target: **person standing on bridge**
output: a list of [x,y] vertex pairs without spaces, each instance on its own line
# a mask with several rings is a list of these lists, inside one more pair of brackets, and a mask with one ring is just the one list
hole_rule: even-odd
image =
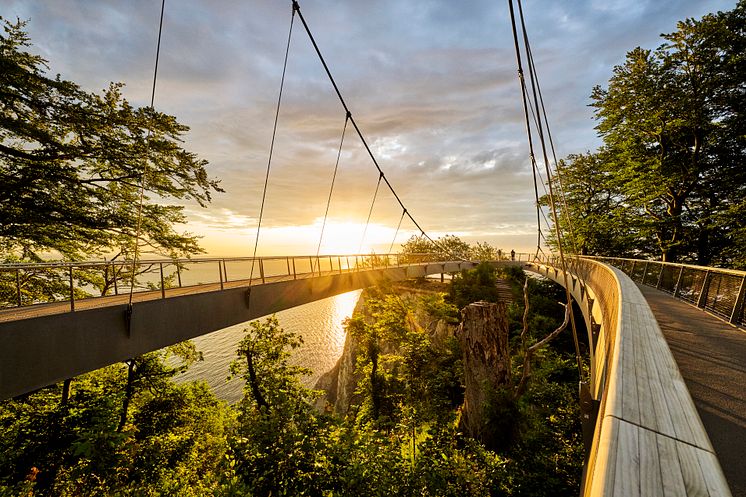
[[513,248],[510,253],[511,257],[511,260],[514,261],[515,259],[515,251]]

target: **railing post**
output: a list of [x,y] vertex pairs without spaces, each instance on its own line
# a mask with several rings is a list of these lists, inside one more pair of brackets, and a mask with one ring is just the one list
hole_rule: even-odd
[[642,279],[640,283],[644,286],[645,282],[646,279],[649,266],[649,261],[645,261],[645,265],[644,266]]
[[329,256],[330,266],[330,272],[333,272],[333,263],[332,256]]
[[310,255],[309,257],[309,261],[311,273],[311,274],[313,277],[315,273],[314,270],[314,266],[313,259]]
[[159,264],[160,275],[160,279],[161,295],[164,300],[166,296],[165,293],[165,285],[163,268],[163,264],[161,261]]
[[69,279],[70,301],[70,307],[71,313],[75,311],[74,285],[73,276],[73,267],[71,264],[69,267]]
[[19,268],[15,270],[16,276],[17,298],[17,303],[18,307],[22,307],[22,296],[21,287],[20,268]]
[[218,260],[220,284],[220,289],[223,290],[224,288],[223,274],[220,260]]
[[340,274],[342,273],[341,258],[342,257],[338,256],[338,269]]
[[116,266],[113,264],[112,263],[112,267],[114,287],[115,295],[118,295],[118,287],[117,278],[118,274],[116,270]]
[[733,324],[738,324],[741,315],[743,310],[744,303],[744,299],[746,292],[746,276],[744,276],[741,281],[739,289],[737,298],[734,305],[732,313],[730,317],[729,322]]
[[290,258],[288,257],[286,257],[287,271],[289,277],[291,273],[290,264]]
[[684,270],[684,266],[682,265],[680,269],[674,289],[673,294],[674,298],[678,297],[680,293],[680,285],[682,278]]
[[227,283],[229,281],[228,279],[226,263],[225,259],[222,259],[222,266],[224,277],[225,282]]
[[349,262],[349,256],[346,256],[346,263],[347,271],[350,272],[351,270]]
[[183,287],[182,286],[181,273],[180,267],[180,264],[178,262],[176,263],[177,277],[179,288]]
[[709,290],[710,278],[710,274],[711,274],[709,270],[705,271],[705,275],[697,303],[697,307],[702,308],[706,308],[707,296]]
[[660,270],[658,276],[656,285],[656,289],[660,289],[662,285],[662,281],[664,269],[665,267],[665,263],[661,262],[660,265]]
[[296,266],[295,262],[295,258],[292,258],[292,262],[293,278],[294,280],[297,279]]
[[636,261],[633,260],[631,269],[629,273],[630,278],[634,281],[634,272],[636,264]]
[[263,264],[263,259],[259,259],[259,266],[261,279],[263,285],[265,282],[265,274]]

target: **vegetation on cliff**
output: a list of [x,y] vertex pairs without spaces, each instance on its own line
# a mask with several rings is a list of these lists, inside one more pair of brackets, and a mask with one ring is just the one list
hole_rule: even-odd
[[[200,357],[188,344],[148,355],[134,363],[135,379],[127,385],[127,365],[114,365],[75,379],[68,399],[61,400],[61,386],[52,387],[0,404],[0,495],[395,495],[564,495],[578,492],[582,454],[577,399],[577,374],[565,341],[542,351],[526,395],[513,405],[495,404],[494,418],[510,432],[511,443],[497,450],[465,436],[459,429],[460,407],[463,401],[463,370],[458,340],[453,333],[458,310],[443,294],[383,287],[369,290],[360,312],[347,322],[349,334],[361,343],[357,364],[359,379],[356,398],[345,415],[320,412],[311,404],[320,393],[303,387],[299,380],[303,371],[289,363],[289,350],[302,344],[300,338],[282,330],[274,318],[252,323],[238,349],[231,373],[245,379],[245,396],[234,407],[217,400],[203,383],[176,384],[171,379],[182,367]],[[561,322],[562,307],[556,302],[560,296],[551,285],[532,281],[530,320],[538,336]],[[514,340],[521,330],[522,302],[518,297],[509,307],[511,333]],[[519,298],[521,271],[503,275],[513,282]],[[472,281],[474,272],[453,281]]]

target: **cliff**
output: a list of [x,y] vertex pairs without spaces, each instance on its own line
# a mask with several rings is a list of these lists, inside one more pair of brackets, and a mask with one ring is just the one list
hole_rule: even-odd
[[[342,354],[333,368],[321,376],[315,385],[315,389],[325,392],[316,402],[317,410],[331,412],[343,416],[347,414],[351,405],[356,403],[355,393],[360,377],[355,371],[357,359],[360,348],[360,342],[351,334],[347,332]],[[419,305],[413,316],[414,321],[413,326],[418,326],[428,330],[433,344],[443,344],[448,337],[454,336],[455,327],[442,320],[432,318]],[[429,283],[398,285],[390,289],[406,300],[415,299],[420,295],[438,293],[442,288],[441,284],[435,282]],[[368,315],[365,304],[372,293],[368,289],[362,292],[354,311],[354,315]],[[394,352],[385,349],[384,353]]]

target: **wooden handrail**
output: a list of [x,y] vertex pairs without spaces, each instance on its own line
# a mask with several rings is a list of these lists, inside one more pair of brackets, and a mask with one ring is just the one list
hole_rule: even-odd
[[[592,320],[601,324],[592,356],[592,393],[600,403],[591,449],[586,463],[582,496],[641,496],[674,495],[731,496],[729,489],[700,418],[663,335],[644,297],[633,281],[621,270],[601,262],[585,258],[573,260],[569,272],[583,282],[583,291],[574,290],[575,298],[586,303],[579,306],[586,314],[586,321]],[[530,269],[559,282],[563,280],[561,271],[545,263],[532,263]]]

